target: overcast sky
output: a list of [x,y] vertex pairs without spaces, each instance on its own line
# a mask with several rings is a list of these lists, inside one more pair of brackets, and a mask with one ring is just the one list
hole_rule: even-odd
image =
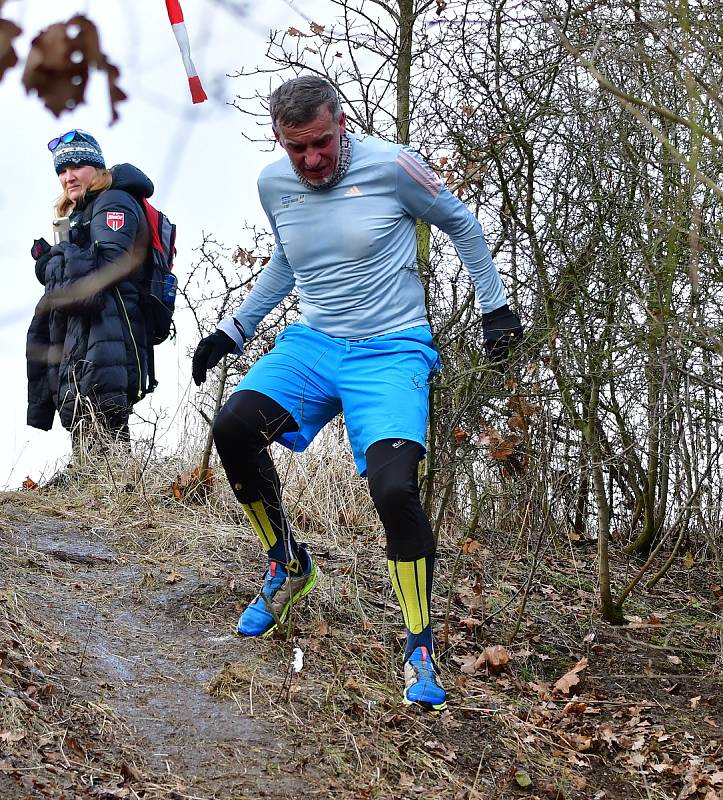
[[[69,437],[57,420],[52,432],[40,432],[25,425],[27,388],[24,352],[27,327],[42,289],[35,277],[29,251],[34,239],[42,235],[51,242],[52,205],[60,190],[47,146],[48,139],[75,127],[87,129],[99,139],[107,163],[131,162],[148,174],[156,185],[155,203],[178,225],[178,254],[176,266],[181,282],[205,230],[230,246],[242,242],[244,222],[262,225],[266,222],[256,195],[256,178],[261,168],[280,154],[244,140],[242,133],[257,134],[253,121],[227,104],[239,93],[250,94],[251,81],[228,78],[226,74],[263,65],[269,30],[294,26],[308,31],[306,16],[327,24],[333,21],[333,6],[325,0],[270,0],[250,4],[247,18],[227,9],[245,3],[218,3],[213,0],[182,0],[193,56],[210,100],[195,106],[191,103],[180,54],[167,19],[164,0],[90,0],[49,4],[46,0],[6,0],[3,15],[17,22],[26,32],[16,49],[23,60],[33,35],[47,25],[83,12],[98,25],[103,51],[121,70],[120,84],[130,99],[120,106],[120,120],[109,128],[110,112],[102,75],[93,78],[87,104],[57,120],[35,96],[27,96],[21,84],[21,65],[7,73],[0,84],[2,178],[0,185],[1,244],[0,267],[5,286],[0,293],[0,487],[16,488],[27,475],[38,481],[69,455]],[[176,343],[166,343],[156,350],[160,386],[154,395],[137,406],[145,416],[152,406],[176,420],[193,392],[186,350],[196,342],[194,332],[182,328]],[[268,76],[256,82],[259,92],[268,92]],[[165,435],[167,444],[175,436],[172,428]]]

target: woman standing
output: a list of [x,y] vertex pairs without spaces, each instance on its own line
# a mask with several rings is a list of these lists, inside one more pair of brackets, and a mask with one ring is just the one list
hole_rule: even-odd
[[27,337],[28,395],[28,425],[45,430],[51,429],[56,410],[64,427],[72,432],[74,444],[96,427],[89,424],[94,419],[98,427],[119,439],[128,440],[128,420],[132,407],[148,391],[148,345],[142,298],[143,267],[149,245],[149,230],[140,200],[153,194],[153,184],[141,171],[126,163],[107,169],[101,148],[95,138],[84,130],[73,130],[51,140],[48,145],[63,192],[55,206],[56,218],[70,218],[67,239],[50,246],[44,239],[36,240],[32,249],[37,277],[46,289],[36,309]]

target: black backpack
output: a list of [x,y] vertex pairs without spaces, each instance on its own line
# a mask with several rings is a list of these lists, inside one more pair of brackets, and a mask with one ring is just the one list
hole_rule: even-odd
[[143,284],[145,289],[146,309],[146,325],[149,343],[148,354],[149,383],[147,393],[152,392],[156,386],[153,347],[167,340],[172,332],[175,337],[173,317],[177,287],[177,279],[172,270],[175,254],[176,227],[164,214],[153,207],[146,198],[142,198],[141,204],[149,227],[150,239],[149,249],[144,268],[145,272]]

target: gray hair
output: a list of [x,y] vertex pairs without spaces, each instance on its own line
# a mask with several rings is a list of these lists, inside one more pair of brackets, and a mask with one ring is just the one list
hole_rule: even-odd
[[276,130],[281,125],[292,127],[310,122],[316,118],[323,107],[327,108],[335,122],[339,121],[342,111],[336,90],[328,81],[320,77],[312,75],[305,75],[287,81],[279,87],[271,94],[269,109],[273,125]]

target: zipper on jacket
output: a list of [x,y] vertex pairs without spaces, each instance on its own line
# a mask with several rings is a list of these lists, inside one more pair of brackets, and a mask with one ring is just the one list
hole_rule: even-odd
[[138,385],[137,396],[138,400],[143,399],[142,384],[142,373],[140,359],[137,345],[133,333],[129,317],[124,302],[119,290],[116,286],[115,291],[127,323],[130,337],[132,342],[137,364],[138,374]]

